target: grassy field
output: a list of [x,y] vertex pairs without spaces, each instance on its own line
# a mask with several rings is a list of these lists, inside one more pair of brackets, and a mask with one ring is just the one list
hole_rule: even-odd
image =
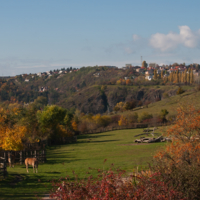
[[[134,140],[139,137],[133,137],[136,135],[142,133],[142,129],[130,129],[126,130],[121,130],[89,135],[82,135],[78,137],[78,143],[50,147],[47,151],[47,163],[39,165],[39,174],[33,174],[31,167],[29,170],[29,174],[26,173],[25,165],[17,165],[13,168],[8,168],[8,179],[0,181],[0,199],[34,199],[35,194],[41,196],[45,193],[47,193],[51,187],[50,180],[68,176],[73,179],[73,170],[77,174],[80,179],[85,178],[90,175],[97,176],[97,172],[94,170],[90,171],[90,174],[86,174],[90,170],[87,168],[109,169],[113,162],[115,168],[119,168],[127,170],[127,172],[132,172],[137,165],[140,168],[147,166],[147,162],[151,162],[152,157],[156,150],[164,146],[166,143],[158,143],[142,145],[138,144],[134,144]],[[104,159],[108,159],[107,160],[104,165]],[[156,131],[160,133],[160,128]]]
[[[176,114],[176,111],[179,105],[183,105],[185,106],[189,104],[193,104],[196,108],[200,108],[200,100],[199,102],[200,96],[200,91],[189,91],[180,95],[176,95],[171,97],[166,98],[161,101],[156,102],[148,105],[148,108],[135,108],[133,111],[138,113],[138,115],[139,115],[144,112],[147,112],[154,115],[159,115],[162,109],[166,109],[169,111],[169,115],[173,115]],[[126,111],[128,112],[124,112],[124,114],[125,114],[132,111]]]

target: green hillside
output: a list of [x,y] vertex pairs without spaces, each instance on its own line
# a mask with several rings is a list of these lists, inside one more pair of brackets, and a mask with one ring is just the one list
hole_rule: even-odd
[[[18,76],[5,80],[0,78],[0,102],[14,103],[17,102],[23,104],[31,103],[40,96],[45,97],[48,104],[56,104],[65,108],[71,109],[72,108],[78,109],[84,113],[91,113],[95,114],[99,113],[104,114],[107,110],[112,111],[116,104],[120,102],[134,102],[134,107],[145,105],[150,103],[148,110],[154,112],[155,108],[153,104],[163,107],[166,104],[170,110],[170,105],[175,104],[170,101],[178,102],[181,96],[176,97],[176,93],[180,85],[168,84],[168,85],[161,80],[146,81],[143,76],[131,68],[126,70],[103,67],[84,67],[79,70],[73,70],[66,73],[59,74],[58,72],[54,72],[51,76],[44,74],[40,76],[33,74]],[[190,96],[193,91],[194,93],[194,86],[189,86],[182,85],[181,87],[186,91],[183,96]],[[162,103],[155,104],[156,102],[161,100]],[[196,98],[192,96],[192,101]],[[138,112],[142,112],[139,109]]]

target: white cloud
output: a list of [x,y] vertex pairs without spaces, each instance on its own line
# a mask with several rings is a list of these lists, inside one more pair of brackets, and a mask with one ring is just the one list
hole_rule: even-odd
[[133,38],[134,41],[138,41],[140,38],[141,37],[136,34],[135,35],[134,33]]
[[182,45],[189,48],[194,48],[200,45],[200,29],[197,31],[196,32],[191,30],[188,26],[179,26],[180,33],[179,34],[177,33],[170,32],[167,34],[155,33],[157,34],[152,35],[149,41],[150,45],[151,46],[156,49],[158,49],[164,52],[165,51],[173,50],[174,49],[178,47],[178,45]]

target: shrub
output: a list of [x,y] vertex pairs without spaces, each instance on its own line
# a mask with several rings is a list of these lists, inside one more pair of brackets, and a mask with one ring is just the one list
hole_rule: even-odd
[[111,122],[114,123],[118,123],[118,121],[119,121],[121,116],[119,115],[114,115],[112,116],[111,117]]
[[112,171],[103,172],[102,170],[98,170],[99,174],[99,178],[95,179],[92,176],[88,177],[87,181],[82,180],[80,181],[79,182],[77,178],[75,182],[69,182],[68,179],[64,181],[62,179],[62,183],[53,183],[54,188],[51,194],[51,198],[52,197],[65,200],[66,199],[80,199],[84,200],[89,199],[93,200],[104,199],[133,199],[134,193],[134,185],[129,182],[125,184],[122,180],[122,176],[124,173],[124,171],[117,171],[119,172],[115,173]]
[[128,121],[128,123],[137,123],[138,119],[138,115],[137,112],[131,112],[127,114],[126,113],[126,117]]
[[153,118],[153,115],[146,112],[144,112],[139,116],[138,120],[139,122],[143,122],[144,120]]
[[116,172],[111,171],[103,172],[102,170],[98,170],[99,174],[99,178],[95,179],[91,176],[85,181],[85,180],[78,181],[77,176],[75,182],[70,182],[67,177],[65,180],[59,180],[63,183],[53,183],[54,188],[51,193],[51,197],[58,198],[56,199],[71,200],[81,199],[84,200],[97,200],[102,199],[106,200],[113,199],[119,200],[123,199],[130,200],[134,199],[157,200],[166,200],[170,199],[174,200],[179,199],[184,199],[182,193],[177,191],[171,186],[163,182],[160,178],[158,172],[153,174],[149,177],[142,174],[138,174],[133,179],[133,176],[126,176],[126,178],[122,178],[126,171],[119,170]]
[[142,121],[142,123],[153,124],[157,125],[155,124],[159,123],[162,123],[162,119],[158,117],[154,117],[152,118],[146,119]]
[[185,92],[181,87],[179,87],[176,93],[178,94],[176,95],[179,95]]

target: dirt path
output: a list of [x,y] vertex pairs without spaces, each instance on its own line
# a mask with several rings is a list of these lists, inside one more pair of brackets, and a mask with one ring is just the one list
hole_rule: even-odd
[[57,200],[54,198],[50,198],[49,195],[51,194],[45,194],[45,197],[42,198],[42,200]]

